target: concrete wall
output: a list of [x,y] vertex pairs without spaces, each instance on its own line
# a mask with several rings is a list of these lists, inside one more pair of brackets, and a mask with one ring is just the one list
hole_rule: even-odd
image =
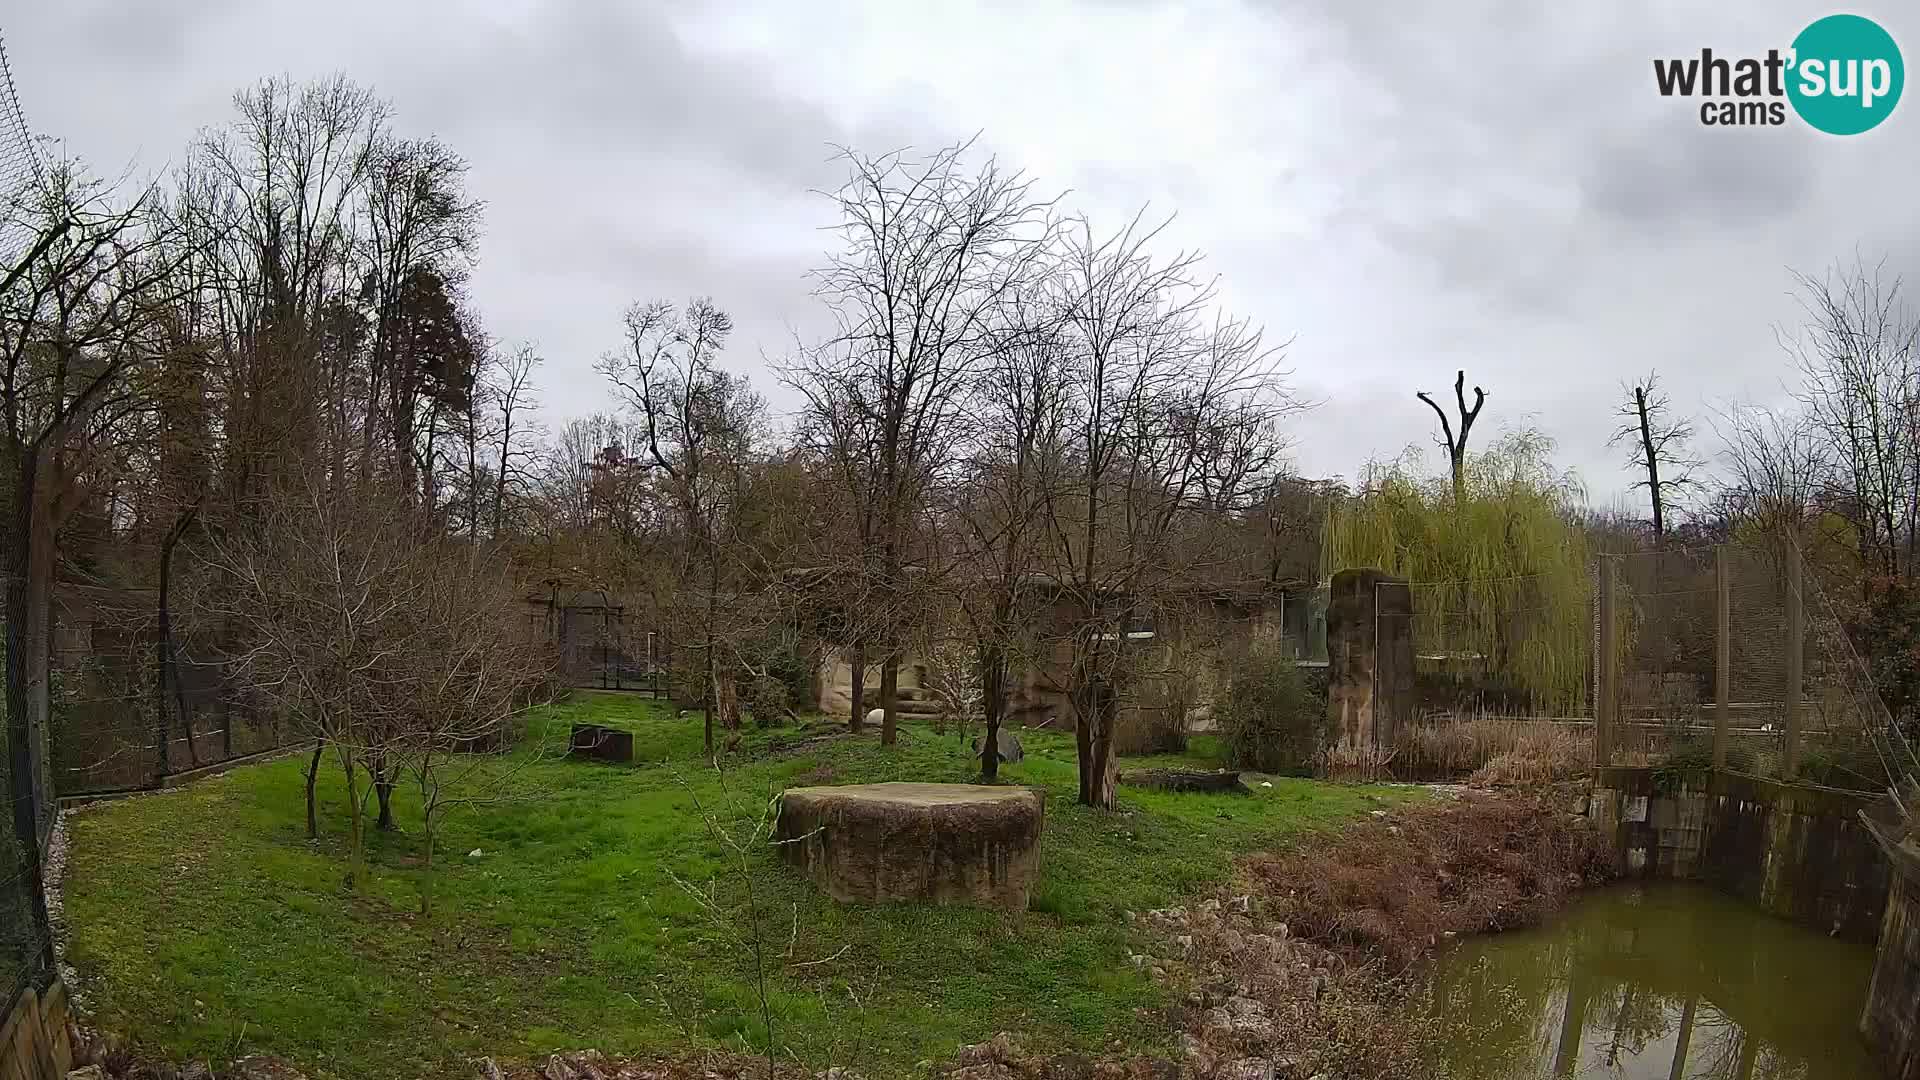
[[1844,939],[1872,943],[1879,934],[1890,888],[1888,862],[1859,816],[1874,800],[1863,794],[1807,785],[1793,785],[1727,772],[1666,772],[1654,767],[1619,767],[1597,769],[1588,814],[1612,841],[1621,872],[1628,876],[1703,881],[1772,913]]
[[1406,582],[1375,569],[1348,569],[1333,575],[1327,617],[1329,731],[1336,761],[1349,766],[1382,762],[1391,754],[1399,728],[1412,719],[1414,696],[1411,589]]
[[1894,868],[1893,883],[1883,919],[1874,973],[1861,1023],[1861,1031],[1886,1076],[1895,1080],[1920,1080],[1920,857],[1903,848],[1888,851]]
[[72,1064],[72,1049],[68,1028],[68,995],[64,984],[56,980],[46,991],[37,993],[31,989],[23,989],[0,1026],[0,1080],[63,1080]]

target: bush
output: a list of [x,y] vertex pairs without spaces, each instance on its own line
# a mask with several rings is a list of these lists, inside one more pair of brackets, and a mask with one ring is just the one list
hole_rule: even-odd
[[1229,762],[1236,767],[1277,774],[1308,775],[1320,764],[1327,740],[1326,704],[1309,690],[1296,663],[1275,649],[1261,646],[1251,651],[1232,679],[1218,713]]
[[752,679],[747,689],[745,706],[757,725],[764,728],[776,726],[784,722],[791,707],[792,697],[790,687],[783,679],[770,676],[762,676]]

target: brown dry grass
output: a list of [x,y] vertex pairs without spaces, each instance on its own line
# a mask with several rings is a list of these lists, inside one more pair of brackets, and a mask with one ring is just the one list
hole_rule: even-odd
[[1401,733],[1390,769],[1400,775],[1418,777],[1464,777],[1485,772],[1485,782],[1494,785],[1543,783],[1573,778],[1592,762],[1592,732],[1549,721],[1457,714],[1447,719],[1409,727]]
[[1245,874],[1260,892],[1274,897],[1278,916],[1297,934],[1357,960],[1377,958],[1404,969],[1446,935],[1508,929],[1533,923],[1563,904],[1570,892],[1611,877],[1611,860],[1601,837],[1584,819],[1561,812],[1544,798],[1470,793],[1455,800],[1404,811],[1349,828],[1336,842],[1250,859]]

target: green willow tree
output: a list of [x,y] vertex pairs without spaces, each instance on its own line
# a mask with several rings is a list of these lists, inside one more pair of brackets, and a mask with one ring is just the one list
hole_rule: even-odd
[[1573,513],[1583,491],[1574,473],[1557,471],[1551,460],[1553,440],[1529,429],[1505,435],[1484,452],[1468,455],[1457,503],[1452,478],[1426,472],[1416,452],[1373,467],[1359,491],[1331,507],[1323,537],[1323,571],[1328,575],[1346,568],[1376,567],[1414,582],[1415,648],[1421,654],[1474,659],[1532,698],[1537,709],[1570,714],[1584,705],[1592,634],[1586,542]]

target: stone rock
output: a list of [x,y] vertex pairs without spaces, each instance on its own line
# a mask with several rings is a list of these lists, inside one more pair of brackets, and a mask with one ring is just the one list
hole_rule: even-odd
[[977,1064],[964,1066],[946,1074],[947,1080],[1014,1080],[1014,1074],[1007,1065],[996,1062],[985,1062]]
[[[1024,749],[1016,734],[1009,727],[1002,725],[998,730],[996,739],[998,758],[1001,763],[1016,763],[1024,760]],[[977,737],[971,743],[972,752],[976,757],[981,751],[981,739]]]
[[879,708],[873,708],[868,711],[864,721],[867,726],[877,728],[883,724],[885,714],[883,709]]
[[224,1075],[229,1080],[306,1080],[305,1074],[283,1059],[269,1055],[251,1055],[235,1061]]
[[1192,1064],[1197,1072],[1205,1069],[1206,1064],[1210,1063],[1210,1056],[1207,1052],[1204,1045],[1196,1036],[1189,1032],[1181,1032],[1178,1041],[1178,1046],[1182,1058]]
[[545,1080],[582,1080],[581,1075],[565,1058],[558,1054],[549,1056],[545,1063],[541,1066],[540,1075]]
[[847,786],[792,788],[783,794],[774,834],[782,857],[798,866],[834,899],[845,902],[967,903],[1023,911],[1038,871],[1044,800],[1040,792],[1028,788],[898,782]]
[[1007,1064],[1017,1060],[1018,1054],[1010,1033],[1002,1031],[986,1042],[961,1047],[955,1056],[956,1062],[963,1065],[996,1064]]
[[1216,1080],[1274,1080],[1276,1071],[1273,1063],[1268,1058],[1248,1057],[1234,1060],[1223,1064],[1215,1073]]
[[482,1057],[474,1061],[474,1065],[482,1080],[505,1080],[504,1074],[496,1062],[490,1057]]

